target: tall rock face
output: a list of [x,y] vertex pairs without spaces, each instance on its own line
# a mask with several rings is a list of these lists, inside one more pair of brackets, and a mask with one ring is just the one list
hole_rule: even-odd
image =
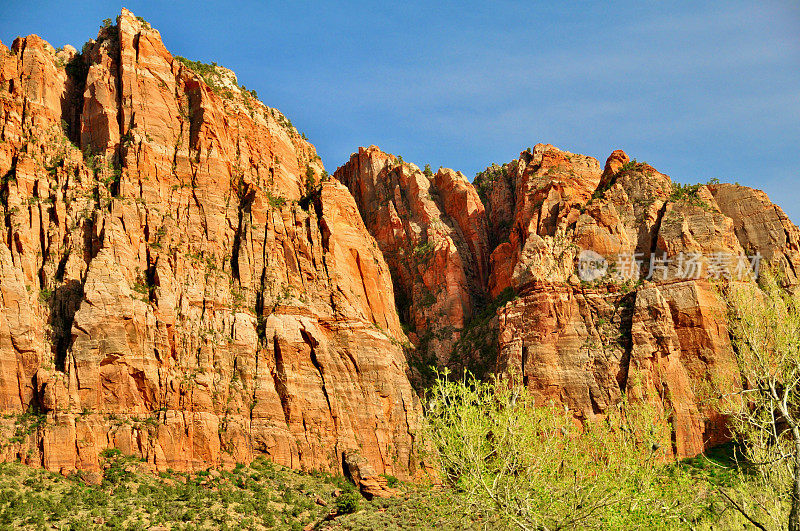
[[773,269],[781,272],[788,282],[794,285],[800,284],[800,230],[789,219],[780,207],[772,203],[764,192],[737,185],[727,184],[710,184],[709,188],[720,210],[733,221],[735,232],[743,248],[750,253],[759,253]]
[[376,240],[391,270],[400,313],[408,327],[410,339],[417,345],[422,365],[433,362],[446,363],[460,338],[460,332],[470,320],[479,302],[483,300],[488,272],[488,233],[483,205],[474,188],[461,173],[441,168],[436,174],[421,171],[418,167],[372,147],[359,149],[346,164],[335,171],[334,178],[346,185],[354,197],[366,225]]
[[[549,145],[538,145],[489,179],[480,174],[475,184],[483,189],[490,211],[504,209],[507,182],[514,183],[515,211],[508,238],[493,251],[490,288],[494,294],[510,285],[521,295],[500,311],[498,370],[519,377],[542,401],[562,403],[583,419],[601,415],[626,394],[653,402],[671,422],[675,433],[673,449],[677,456],[693,455],[725,439],[724,424],[713,411],[702,406],[709,381],[726,390],[738,386],[735,358],[725,328],[724,308],[707,282],[708,260],[717,253],[739,258],[743,253],[730,220],[723,214],[706,188],[686,190],[675,188],[668,177],[648,165],[630,160],[622,151],[613,152],[601,173],[596,160],[561,151]],[[604,277],[578,279],[582,252],[588,251],[611,267]],[[676,270],[682,257],[696,255],[700,274],[687,279]]]
[[[353,192],[367,226],[384,250],[400,294],[428,278],[445,279],[451,269],[445,260],[425,262],[422,267],[408,268],[405,255],[391,256],[394,249],[413,249],[438,223],[458,228],[457,235],[486,234],[486,246],[455,244],[468,289],[431,291],[431,299],[409,297],[407,315],[425,315],[426,308],[445,304],[454,293],[472,294],[471,313],[434,326],[452,326],[452,337],[459,338],[439,360],[458,367],[459,357],[472,352],[463,345],[480,337],[482,357],[493,356],[496,373],[518,379],[543,403],[556,402],[569,408],[580,420],[601,417],[625,396],[650,402],[673,427],[672,451],[679,456],[693,455],[727,439],[725,419],[707,406],[710,393],[737,389],[741,383],[726,324],[725,310],[712,280],[744,276],[752,270],[749,256],[757,253],[786,272],[787,282],[796,283],[799,230],[760,191],[720,184],[680,186],[651,166],[631,159],[622,151],[613,152],[603,167],[593,158],[567,152],[546,144],[538,144],[508,164],[493,165],[476,177],[473,191],[461,194],[472,202],[447,198],[438,175],[427,177],[413,165],[402,164],[373,147],[361,150],[334,174]],[[404,208],[410,197],[428,199],[436,215],[420,215],[423,209]],[[597,271],[584,269],[589,258]],[[467,264],[474,259],[472,275]]]
[[35,35],[17,39],[10,50],[0,44],[0,176],[4,226],[0,257],[0,408],[4,414],[2,457],[42,465],[51,471],[98,470],[100,451],[113,447],[146,460],[156,469],[198,469],[249,461],[259,453],[290,467],[342,471],[345,454],[358,453],[375,471],[408,478],[417,470],[414,448],[421,408],[408,380],[389,267],[364,224],[351,194],[337,181],[318,182],[324,171],[315,151],[279,112],[263,105],[224,68],[178,60],[166,50],[157,31],[124,9],[115,26],[107,27],[79,53],[69,47],[57,51]]
[[516,289],[535,281],[563,280],[571,274],[574,251],[565,238],[565,229],[575,224],[580,214],[580,207],[590,199],[599,182],[601,174],[598,162],[592,158],[559,150],[550,145],[537,144],[533,149],[521,153],[519,159],[498,169],[494,168],[478,176],[476,183],[486,200],[492,221],[492,233],[498,245],[492,252],[489,290],[494,298],[508,288]]

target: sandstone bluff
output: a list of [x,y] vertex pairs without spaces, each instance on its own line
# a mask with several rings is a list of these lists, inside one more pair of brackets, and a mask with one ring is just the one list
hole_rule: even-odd
[[759,253],[794,286],[800,273],[800,231],[761,191],[713,182],[684,192],[654,168],[615,150],[603,168],[595,159],[539,143],[506,165],[489,167],[472,182],[453,170],[424,171],[374,147],[362,148],[329,179],[316,152],[281,113],[260,103],[227,69],[173,58],[149,24],[125,10],[79,53],[70,47],[57,50],[34,34],[0,47],[0,166],[3,230],[0,248],[0,399],[3,460],[16,459],[57,472],[99,472],[99,453],[111,446],[143,459],[155,469],[197,470],[249,461],[260,454],[289,467],[349,473],[370,493],[382,493],[382,472],[409,479],[425,472],[419,454],[422,408],[419,397],[434,364],[518,378],[544,402],[560,402],[581,419],[601,415],[625,394],[656,403],[675,430],[671,448],[677,456],[693,455],[726,439],[724,421],[704,404],[703,388],[734,389],[741,385],[721,306],[707,274],[688,280],[637,269],[621,279],[586,282],[575,276],[579,251],[588,248],[608,259],[625,253],[663,256]]

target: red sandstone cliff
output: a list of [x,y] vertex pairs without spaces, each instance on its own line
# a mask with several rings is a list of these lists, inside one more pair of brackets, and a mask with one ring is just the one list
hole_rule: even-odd
[[[654,403],[674,427],[673,451],[688,456],[725,439],[724,422],[703,401],[710,388],[735,389],[739,379],[721,304],[709,279],[713,257],[759,253],[794,285],[800,271],[800,230],[760,191],[721,183],[680,189],[654,168],[615,150],[602,169],[597,160],[540,143],[509,163],[488,168],[472,183],[453,170],[424,171],[373,146],[361,149],[327,181],[315,151],[277,110],[264,106],[224,68],[178,60],[165,49],[157,31],[124,9],[115,26],[106,28],[78,54],[74,49],[56,50],[33,34],[0,48],[0,194],[4,224],[0,263],[0,429],[6,440],[0,455],[59,471],[98,470],[98,453],[111,446],[143,458],[155,468],[197,469],[249,460],[259,452],[286,466],[350,472],[380,486],[379,472],[408,478],[416,472],[415,441],[421,409],[408,377],[420,383],[430,363],[517,376],[542,402],[561,402],[579,418],[600,417],[625,394]],[[607,275],[587,280],[579,277],[583,249],[610,263]],[[697,278],[680,278],[678,257],[699,256]],[[620,256],[640,256],[644,263],[620,264]],[[648,265],[651,255],[668,260],[664,267]],[[733,263],[716,272],[733,273]]]
[[142,458],[158,469],[199,469],[251,459],[259,452],[286,466],[342,471],[344,453],[356,451],[377,471],[407,477],[415,472],[413,445],[421,408],[408,380],[389,270],[346,188],[336,181],[319,182],[324,170],[314,150],[280,114],[240,88],[231,72],[210,66],[190,68],[167,52],[157,31],[124,9],[115,26],[106,28],[78,54],[72,48],[58,51],[35,35],[15,40],[10,50],[0,44],[0,170],[4,227],[0,256],[0,409],[4,413],[2,457],[42,465],[52,471],[97,470],[99,452],[111,446]]
[[409,326],[411,339],[424,352],[422,364],[448,361],[464,328],[483,296],[488,275],[488,240],[485,214],[481,201],[473,187],[462,174],[446,169],[427,174],[414,165],[407,163],[372,146],[352,155],[350,161],[336,171],[334,177],[346,185],[354,196],[366,224],[382,251],[392,273],[400,314]]
[[[724,390],[737,387],[737,368],[724,323],[724,309],[707,281],[707,264],[696,279],[685,279],[676,272],[678,257],[697,252],[703,264],[716,253],[733,256],[743,255],[730,218],[724,215],[704,187],[684,196],[676,192],[669,178],[648,165],[632,162],[619,150],[611,155],[601,175],[597,162],[541,144],[509,166],[507,172],[516,189],[517,202],[509,242],[499,246],[492,255],[492,264],[511,259],[511,265],[492,270],[494,291],[511,284],[521,296],[500,311],[499,369],[517,373],[543,401],[563,402],[580,417],[591,418],[619,401],[623,392],[654,402],[670,420],[675,431],[674,450],[680,456],[695,454],[725,439],[724,426],[711,408],[703,405],[709,382]],[[646,258],[644,267],[629,268],[619,262],[613,278],[587,282],[576,279],[576,260],[581,250],[590,250],[614,263],[622,256]],[[652,255],[664,260],[665,269],[647,266]],[[489,183],[488,204],[493,202],[492,187]]]
[[[498,373],[517,376],[543,403],[553,401],[569,407],[578,418],[590,419],[603,414],[626,394],[654,403],[674,428],[673,450],[679,456],[693,455],[726,439],[724,420],[707,405],[711,392],[738,388],[739,377],[726,326],[723,307],[708,277],[736,274],[736,258],[757,252],[786,273],[787,282],[797,282],[799,231],[762,192],[731,185],[680,187],[650,165],[630,160],[622,150],[613,152],[602,169],[597,160],[540,143],[510,163],[489,168],[475,178],[475,191],[461,192],[472,199],[468,206],[445,199],[449,184],[428,177],[424,194],[409,191],[406,180],[391,180],[392,171],[426,178],[411,164],[398,171],[377,148],[363,149],[334,174],[354,193],[366,224],[385,253],[396,280],[395,291],[407,293],[427,278],[442,279],[462,270],[443,260],[426,262],[423,268],[402,270],[406,262],[391,251],[418,245],[414,235],[427,234],[436,223],[457,228],[462,241],[459,265],[472,260],[478,272],[444,288],[422,303],[411,297],[407,313],[413,326],[432,321],[439,330],[444,326],[429,309],[453,300],[470,300],[470,310],[447,322],[457,353],[482,356],[484,366],[493,362]],[[437,197],[435,216],[420,216],[420,209],[408,209],[396,218],[396,225],[414,229],[389,233],[382,212],[394,212],[400,199]],[[605,276],[587,280],[578,277],[583,250],[591,250],[609,266]],[[697,274],[686,278],[683,257],[695,257]],[[723,267],[714,262],[719,256],[732,257]],[[431,345],[417,341],[416,350],[427,350]],[[482,292],[498,302],[486,305]],[[622,262],[625,256],[635,257],[629,265]],[[495,317],[485,315],[499,306]],[[386,185],[386,193],[372,191]]]

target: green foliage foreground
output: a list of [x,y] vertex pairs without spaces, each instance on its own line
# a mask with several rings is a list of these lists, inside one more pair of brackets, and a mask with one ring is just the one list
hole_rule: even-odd
[[728,320],[740,370],[747,387],[741,392],[723,397],[721,408],[729,414],[731,429],[742,443],[741,459],[746,466],[734,488],[726,490],[724,494],[733,507],[753,526],[762,529],[779,529],[800,530],[800,291],[783,289],[772,271],[761,275],[758,290],[754,283],[732,283],[725,293],[728,304]]
[[363,499],[343,477],[289,470],[262,459],[232,470],[153,474],[144,470],[144,464],[115,450],[104,451],[102,482],[98,485],[85,484],[79,473],[66,477],[14,463],[0,464],[0,529],[84,529],[89,528],[148,529],[157,526],[170,529],[443,529],[507,529],[511,528],[566,529],[600,528],[609,529],[742,529],[745,522],[717,492],[722,488],[732,495],[754,485],[745,472],[732,466],[730,447],[677,464],[663,460],[664,452],[658,442],[666,431],[655,423],[648,424],[649,413],[645,408],[621,423],[618,417],[581,431],[561,410],[534,408],[525,394],[515,394],[493,384],[439,379],[430,394],[427,437],[440,448],[444,486],[405,483],[387,477],[399,495],[388,499]]
[[[265,460],[259,460],[248,467],[240,466],[228,471],[202,471],[194,473],[169,472],[156,475],[143,471],[140,461],[121,455],[118,450],[108,450],[103,455],[104,469],[100,485],[86,484],[78,473],[66,478],[59,475],[13,463],[0,464],[0,529],[84,529],[98,527],[121,529],[146,529],[158,526],[174,529],[299,529],[324,517],[335,502],[334,492],[340,491],[340,497],[352,491],[343,478],[322,474],[303,474],[279,467]],[[321,500],[329,506],[321,506],[316,500]]]
[[126,529],[208,529],[338,529],[357,530],[380,529],[479,529],[497,527],[478,510],[465,511],[455,498],[461,496],[450,489],[392,482],[399,495],[388,499],[365,500],[344,477],[290,470],[260,459],[249,466],[240,466],[228,471],[171,472],[154,475],[143,470],[141,462],[112,450],[104,453],[104,469],[102,483],[97,485],[86,484],[78,473],[67,477],[15,463],[0,463],[0,529],[51,529],[84,531],[91,528]]
[[720,522],[725,508],[716,492],[717,484],[725,484],[735,478],[732,473],[718,475],[716,463],[706,471],[709,460],[700,459],[678,464],[668,456],[670,436],[666,423],[648,406],[624,401],[605,418],[583,423],[576,422],[564,408],[536,406],[530,394],[519,388],[513,389],[499,382],[482,382],[469,377],[454,382],[441,375],[428,396],[428,420],[427,435],[436,452],[444,479],[467,503],[493,509],[504,523],[512,528],[548,530],[597,528],[604,529],[682,529]]

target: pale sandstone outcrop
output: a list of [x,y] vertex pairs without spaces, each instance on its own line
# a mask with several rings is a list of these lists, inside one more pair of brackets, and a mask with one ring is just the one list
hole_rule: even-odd
[[721,212],[732,220],[735,232],[743,248],[749,253],[760,253],[764,258],[766,264],[781,272],[791,284],[800,284],[800,231],[796,225],[792,223],[780,207],[772,203],[763,191],[732,184],[710,184],[709,188]]

